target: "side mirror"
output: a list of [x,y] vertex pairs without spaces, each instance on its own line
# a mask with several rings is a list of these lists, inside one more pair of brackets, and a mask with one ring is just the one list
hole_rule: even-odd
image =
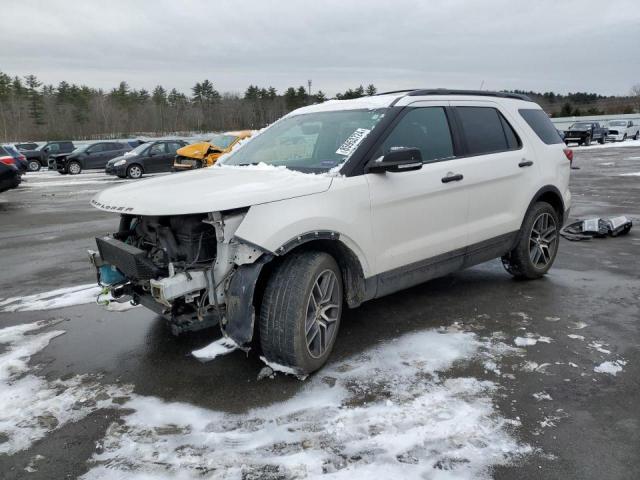
[[367,172],[372,173],[397,172],[401,172],[417,170],[421,169],[423,165],[421,151],[417,148],[403,148],[391,152],[370,162],[367,167]]

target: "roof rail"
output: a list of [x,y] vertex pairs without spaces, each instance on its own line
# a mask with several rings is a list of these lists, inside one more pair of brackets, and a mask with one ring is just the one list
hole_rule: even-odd
[[487,96],[496,97],[517,99],[532,102],[531,98],[526,95],[513,93],[477,90],[462,90],[440,89],[424,89],[422,90],[418,89],[410,92],[407,96],[417,96],[440,95],[456,95],[479,96]]
[[414,89],[404,89],[398,90],[388,91],[377,93],[374,95],[377,96],[392,94],[401,93],[412,92],[420,89],[418,89],[412,88]]

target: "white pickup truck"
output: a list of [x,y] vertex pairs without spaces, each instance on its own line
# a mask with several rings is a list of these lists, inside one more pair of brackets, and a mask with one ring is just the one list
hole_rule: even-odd
[[640,123],[635,123],[630,120],[613,120],[608,123],[608,133],[606,137],[606,141],[624,141],[631,137],[635,140],[640,139]]

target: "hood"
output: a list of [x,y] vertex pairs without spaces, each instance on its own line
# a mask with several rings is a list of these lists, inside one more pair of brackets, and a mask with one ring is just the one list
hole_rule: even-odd
[[176,151],[177,155],[190,158],[197,159],[204,159],[208,152],[211,147],[222,151],[222,149],[207,142],[201,142],[199,143],[191,144],[181,148]]
[[132,158],[133,156],[137,156],[134,154],[124,154],[126,155],[119,156],[112,159],[108,161],[106,165],[109,166],[113,165],[114,164],[118,161],[124,159]]
[[330,187],[332,180],[330,176],[298,173],[284,168],[232,167],[213,167],[139,181],[105,190],[99,193],[91,200],[91,204],[98,209],[136,215],[155,216],[196,214],[233,209],[324,192]]

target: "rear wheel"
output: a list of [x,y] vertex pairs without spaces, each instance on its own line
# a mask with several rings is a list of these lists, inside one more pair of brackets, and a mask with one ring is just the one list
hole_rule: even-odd
[[40,162],[37,160],[33,159],[28,161],[28,170],[32,172],[35,172],[40,170],[41,166]]
[[515,248],[502,258],[502,262],[506,270],[516,278],[525,279],[534,279],[542,277],[551,267],[556,257],[559,243],[560,220],[556,211],[551,205],[545,202],[536,202],[526,214]]
[[80,173],[82,169],[80,164],[76,161],[71,161],[68,165],[67,167],[68,173],[72,175],[76,175]]
[[128,177],[133,179],[137,179],[141,177],[143,173],[142,167],[137,164],[133,164],[128,167],[127,171],[127,175]]
[[299,373],[310,373],[322,367],[329,357],[337,336],[342,312],[343,288],[340,270],[333,257],[323,252],[305,252],[292,254],[276,268],[267,282],[260,311],[260,339],[262,351],[267,360],[293,369]]

